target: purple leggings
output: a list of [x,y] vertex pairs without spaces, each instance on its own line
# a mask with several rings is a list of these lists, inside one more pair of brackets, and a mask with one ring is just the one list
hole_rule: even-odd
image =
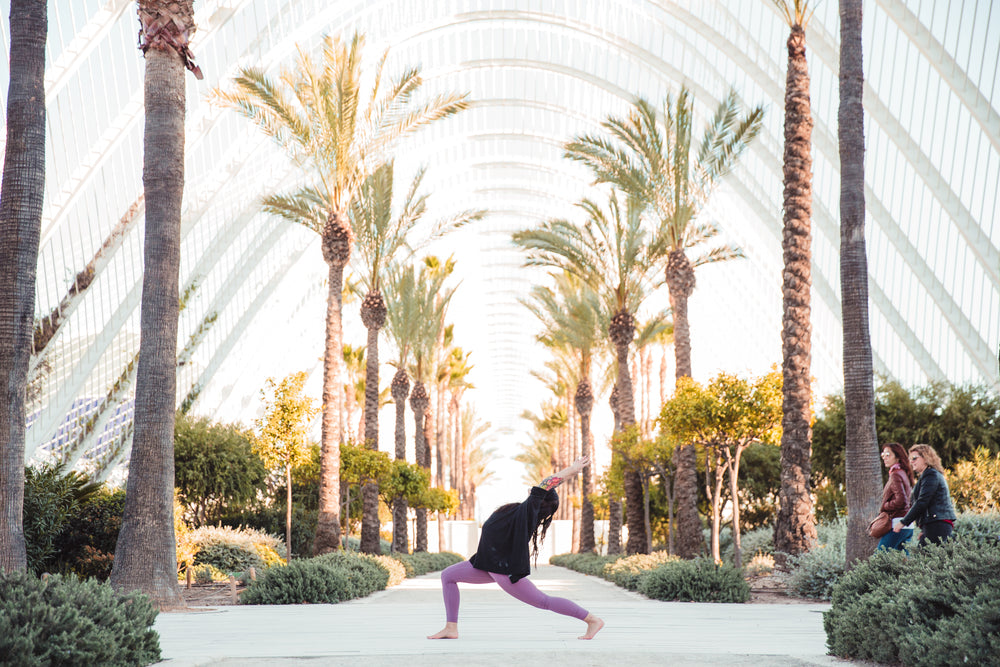
[[583,620],[589,614],[586,610],[568,599],[546,595],[525,577],[512,584],[509,575],[488,572],[474,568],[469,561],[464,561],[446,568],[441,575],[442,586],[447,622],[457,622],[460,599],[458,583],[483,584],[495,582],[507,593],[515,598],[532,606]]

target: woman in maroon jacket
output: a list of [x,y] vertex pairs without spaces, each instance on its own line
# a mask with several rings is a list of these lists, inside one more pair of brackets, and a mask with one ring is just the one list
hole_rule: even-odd
[[[891,519],[904,517],[909,509],[911,502],[911,487],[914,477],[905,448],[900,443],[888,443],[883,445],[881,456],[884,466],[889,470],[889,478],[884,488],[880,512],[886,512]],[[903,528],[898,532],[890,531],[881,537],[877,548],[903,550],[905,544],[913,534],[913,528]]]
[[458,639],[457,623],[460,598],[458,583],[482,584],[495,582],[507,593],[521,601],[541,609],[549,610],[584,621],[588,627],[581,639],[592,639],[603,626],[603,621],[568,599],[545,595],[526,578],[530,573],[531,551],[537,558],[537,542],[543,538],[559,503],[555,488],[567,478],[577,475],[589,462],[589,457],[581,457],[568,467],[548,477],[530,490],[529,497],[523,502],[504,505],[497,509],[483,525],[477,552],[470,559],[446,568],[441,575],[442,586],[446,615],[446,627],[428,639]]

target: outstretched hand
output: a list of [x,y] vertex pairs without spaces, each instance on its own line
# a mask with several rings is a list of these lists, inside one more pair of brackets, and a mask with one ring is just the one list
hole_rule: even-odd
[[571,464],[571,468],[577,473],[581,471],[590,464],[590,456],[583,456],[578,458]]

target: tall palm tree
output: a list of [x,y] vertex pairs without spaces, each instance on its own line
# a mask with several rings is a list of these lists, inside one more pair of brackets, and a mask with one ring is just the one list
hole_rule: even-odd
[[44,83],[47,6],[45,0],[13,0],[10,4],[10,60],[6,126],[6,139],[0,200],[0,379],[5,389],[0,398],[0,573],[25,569],[27,564],[22,517],[23,506],[27,375],[31,351],[36,279],[45,176],[45,106]]
[[811,209],[812,202],[811,139],[813,123],[810,106],[810,81],[806,53],[805,29],[812,14],[809,0],[774,0],[789,26],[784,125],[784,226],[782,246],[784,260],[783,277],[783,322],[782,333],[783,407],[781,449],[781,482],[779,496],[779,510],[774,531],[775,551],[780,554],[796,555],[808,551],[816,536],[810,488],[811,462]]
[[366,177],[388,160],[400,137],[468,107],[466,95],[442,95],[422,104],[414,100],[422,85],[419,67],[407,69],[395,80],[383,86],[382,75],[388,52],[384,52],[374,69],[367,96],[361,82],[364,37],[356,32],[348,42],[328,35],[323,39],[320,62],[300,50],[294,67],[273,78],[257,67],[242,67],[233,81],[233,89],[212,91],[215,103],[237,110],[275,140],[304,170],[311,181],[294,192],[265,196],[263,209],[309,228],[320,235],[323,256],[329,267],[324,365],[319,516],[313,552],[322,553],[339,548],[339,445],[342,438],[339,424],[341,371],[343,273],[351,254],[353,235],[349,219],[350,208]]
[[459,493],[459,508],[456,516],[463,521],[471,516],[471,509],[468,504],[466,481],[469,451],[466,445],[466,441],[462,436],[462,399],[466,390],[475,386],[467,379],[474,367],[470,362],[471,353],[465,351],[460,347],[452,347],[447,357],[448,375],[447,387],[450,395],[448,407],[451,457],[452,465],[450,484]]
[[[379,356],[378,335],[386,320],[386,306],[382,291],[389,260],[401,261],[404,251],[411,253],[447,233],[483,216],[483,211],[465,211],[454,217],[437,221],[421,239],[416,238],[416,229],[423,221],[429,196],[419,191],[425,171],[419,170],[411,183],[398,215],[393,216],[392,205],[394,190],[394,163],[390,159],[364,181],[358,195],[352,202],[350,217],[358,251],[352,264],[365,294],[361,304],[361,319],[367,330],[364,411],[364,442],[369,449],[378,450],[378,402]],[[363,488],[363,508],[360,551],[379,554],[378,484],[368,483]]]
[[[543,331],[539,338],[543,344],[572,351],[578,364],[573,402],[580,421],[581,456],[593,457],[593,441],[590,423],[594,400],[594,394],[591,380],[593,360],[608,324],[597,293],[568,273],[556,274],[554,288],[538,285],[531,290],[531,301],[522,301],[542,323]],[[583,553],[595,551],[594,510],[590,497],[593,491],[592,473],[587,466],[582,473],[579,552]]]
[[867,558],[873,551],[876,541],[866,533],[867,522],[877,513],[880,498],[881,476],[875,421],[873,367],[868,314],[868,275],[864,231],[865,209],[862,19],[862,0],[840,0],[841,41],[840,56],[840,100],[838,114],[838,126],[841,178],[840,212],[841,216],[841,244],[840,267],[842,294],[843,354],[846,435],[846,477],[848,512],[846,558],[848,567],[857,560]]
[[[430,469],[430,453],[427,443],[425,427],[429,398],[425,384],[430,374],[430,360],[439,329],[443,326],[444,316],[455,289],[444,287],[449,273],[431,268],[425,259],[419,270],[413,264],[393,270],[391,279],[385,284],[388,297],[387,319],[390,333],[400,352],[399,367],[414,377],[413,389],[410,393],[410,405],[414,415],[416,463],[427,469]],[[427,551],[427,530],[426,509],[417,509],[416,551]],[[397,403],[396,458],[405,453],[405,445],[400,443],[401,424],[400,411],[401,403]],[[398,370],[393,385],[402,383]],[[412,364],[405,363],[412,358]]]
[[[606,210],[588,198],[577,204],[586,217],[583,225],[561,219],[547,221],[537,228],[515,232],[513,242],[527,251],[526,265],[547,266],[572,274],[598,294],[608,319],[608,334],[615,351],[617,362],[618,405],[623,429],[635,423],[635,411],[628,359],[629,349],[635,330],[635,318],[642,296],[648,292],[649,274],[654,265],[648,252],[648,236],[641,223],[637,201],[633,197],[623,204],[618,193],[611,193]],[[648,549],[642,516],[642,491],[637,474],[627,472],[625,481],[626,499],[626,519],[629,525],[629,537],[627,549],[630,553],[645,553]]]
[[133,438],[123,517],[109,583],[118,590],[139,590],[150,596],[160,607],[184,606],[177,586],[174,525],[174,477],[173,434],[176,405],[176,350],[180,298],[179,281],[181,212],[184,183],[185,65],[200,78],[200,71],[192,64],[187,46],[195,30],[193,0],[139,0],[140,46],[145,54],[144,100],[145,114],[143,183],[146,203],[143,282],[140,318],[140,342],[136,376]]
[[[759,106],[744,112],[735,90],[728,93],[707,125],[697,150],[692,154],[694,112],[692,95],[683,86],[675,99],[668,94],[661,115],[646,99],[636,98],[627,117],[609,116],[602,125],[605,134],[580,136],[565,145],[565,155],[590,167],[597,182],[611,183],[642,203],[645,212],[655,220],[656,228],[650,253],[665,260],[665,276],[674,324],[675,378],[691,376],[691,347],[687,303],[695,285],[695,268],[699,265],[744,256],[741,250],[727,244],[716,244],[692,261],[687,252],[709,246],[720,231],[713,222],[695,220],[718,185],[762,127],[763,108]],[[678,447],[675,464],[677,479],[678,553],[684,557],[694,557],[703,551],[704,542],[697,510],[696,457],[692,447]],[[628,400],[626,387],[621,387],[622,398]]]

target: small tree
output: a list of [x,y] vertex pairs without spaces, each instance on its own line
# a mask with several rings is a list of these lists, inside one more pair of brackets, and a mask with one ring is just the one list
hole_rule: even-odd
[[732,503],[732,530],[734,546],[734,565],[741,567],[738,482],[740,461],[743,451],[754,442],[777,445],[780,441],[782,411],[781,388],[781,374],[776,369],[754,381],[721,372],[704,387],[687,378],[679,379],[675,396],[664,404],[659,421],[664,436],[677,442],[693,443],[705,447],[714,457],[715,480],[710,489],[712,508],[712,556],[720,561],[719,537],[723,476],[728,472],[729,492]]
[[178,416],[174,436],[175,480],[179,498],[195,525],[215,524],[225,513],[242,507],[255,499],[265,480],[267,472],[261,459],[253,450],[253,435],[240,426],[233,424],[213,424],[206,418],[191,418]]
[[392,460],[388,453],[376,450],[371,450],[360,444],[344,443],[341,447],[341,462],[340,475],[341,483],[347,487],[347,496],[346,506],[342,515],[349,522],[345,534],[350,534],[350,487],[358,487],[358,498],[366,485],[371,484],[379,485],[389,476],[392,466]]
[[292,491],[291,474],[294,467],[310,461],[310,449],[307,443],[309,421],[319,412],[313,399],[302,394],[307,375],[302,371],[288,376],[278,384],[270,377],[261,393],[264,403],[264,415],[255,422],[258,434],[253,443],[253,450],[261,459],[269,470],[283,470],[285,477],[287,492],[286,523],[286,542],[288,558],[292,558],[291,539]]
[[961,461],[952,469],[948,471],[947,476],[951,493],[957,510],[981,513],[1000,512],[1000,453],[995,456],[984,446],[976,449],[971,460]]

